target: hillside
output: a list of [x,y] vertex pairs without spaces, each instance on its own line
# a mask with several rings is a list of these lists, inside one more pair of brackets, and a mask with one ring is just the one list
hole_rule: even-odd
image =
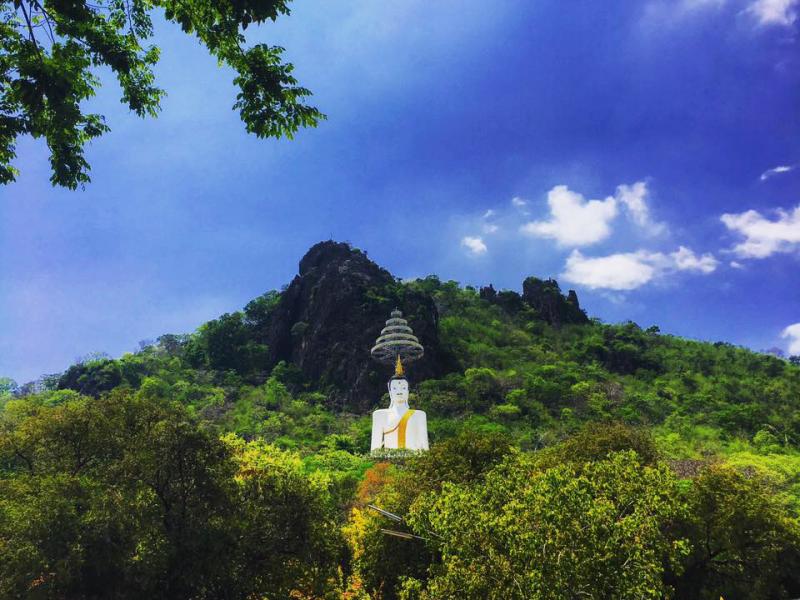
[[[26,386],[0,397],[0,551],[16,551],[16,559],[0,569],[0,596],[17,597],[36,580],[44,597],[103,597],[115,576],[126,582],[115,597],[131,597],[160,588],[167,597],[215,597],[227,585],[232,597],[321,597],[422,598],[475,597],[579,597],[569,579],[602,589],[594,597],[781,597],[800,591],[797,511],[800,506],[800,365],[723,343],[701,343],[642,329],[633,322],[611,325],[587,317],[574,290],[563,293],[555,281],[527,277],[518,292],[484,287],[478,290],[432,276],[404,283],[346,244],[324,242],[313,246],[300,262],[298,274],[283,291],[271,291],[187,334],[167,334],[135,353],[81,362],[41,386]],[[368,456],[371,411],[383,404],[387,369],[369,360],[369,349],[393,307],[400,307],[425,348],[425,358],[410,367],[411,406],[427,410],[433,451],[425,457],[396,457],[391,465]],[[381,521],[363,508],[370,501],[409,515],[407,527],[445,541],[416,546],[380,534]],[[552,572],[536,571],[552,557],[519,541],[541,534],[556,547],[569,549],[571,563]],[[103,547],[101,531],[125,549],[102,574],[92,574],[86,553]],[[186,461],[204,457],[188,488],[173,498],[162,481],[183,477]],[[114,510],[125,512],[139,538],[105,531]],[[62,532],[64,547],[81,547],[78,557],[31,524],[38,520]],[[235,563],[211,568],[208,556],[224,547]],[[84,539],[85,512],[90,505],[98,538]],[[571,528],[585,518],[596,531],[571,539]],[[288,537],[246,539],[250,532],[282,530]],[[264,583],[277,564],[287,566],[281,582]],[[180,534],[170,516],[179,499],[183,508]],[[514,582],[515,569],[539,574],[524,583]],[[497,580],[479,568],[483,555],[490,558]],[[108,500],[108,489],[119,485],[123,506]],[[542,580],[561,592],[536,595]],[[511,498],[523,499],[512,516],[504,512]],[[720,548],[703,548],[699,541],[706,533]],[[505,528],[532,518],[526,531]],[[536,523],[547,521],[556,529],[544,534]],[[297,560],[281,558],[284,545]],[[389,574],[379,557],[396,565]],[[180,553],[197,558],[191,566]]]
[[[263,435],[291,446],[315,443],[293,430],[307,420],[322,419],[314,441],[321,442],[328,433],[345,433],[344,423],[366,426],[357,416],[367,414],[380,403],[388,371],[370,359],[369,351],[392,307],[399,306],[427,350],[424,359],[410,368],[415,404],[432,414],[434,435],[468,419],[510,431],[526,446],[540,446],[537,436],[587,420],[618,419],[635,424],[660,425],[686,433],[697,427],[712,427],[722,439],[750,439],[761,430],[791,444],[800,439],[800,367],[772,356],[759,354],[721,342],[708,344],[660,334],[656,326],[643,330],[633,322],[612,326],[587,319],[573,290],[563,296],[556,282],[529,278],[522,283],[522,293],[495,290],[489,285],[477,291],[432,277],[403,283],[348,245],[326,241],[313,247],[300,261],[299,273],[283,292],[271,291],[247,304],[243,311],[223,315],[189,335],[164,335],[153,345],[115,360],[103,359],[75,365],[58,378],[55,388],[95,396],[119,386],[150,390],[153,394],[177,400],[204,418],[243,435]],[[295,408],[287,419],[267,390],[275,390]],[[282,414],[282,425],[266,436],[265,427],[275,414]],[[363,427],[351,433],[353,447],[364,449]]]

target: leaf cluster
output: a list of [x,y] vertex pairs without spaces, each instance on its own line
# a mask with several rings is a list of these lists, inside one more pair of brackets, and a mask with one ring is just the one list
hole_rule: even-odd
[[50,150],[51,184],[74,189],[90,181],[85,145],[109,130],[102,115],[83,111],[85,102],[94,96],[100,84],[97,73],[102,66],[112,71],[121,89],[121,102],[140,117],[157,115],[165,92],[156,85],[153,69],[159,58],[159,48],[148,43],[153,34],[152,14],[161,9],[166,18],[197,38],[219,61],[235,72],[234,83],[239,89],[233,108],[238,110],[248,132],[261,137],[292,137],[300,127],[315,126],[325,115],[304,102],[311,92],[300,86],[292,74],[293,65],[283,60],[283,47],[258,44],[247,49],[244,31],[248,25],[272,21],[289,12],[286,0],[239,0],[227,3],[208,0],[60,0],[6,0],[0,3],[0,184],[14,181],[18,173],[13,165],[18,137],[25,135],[44,139]]

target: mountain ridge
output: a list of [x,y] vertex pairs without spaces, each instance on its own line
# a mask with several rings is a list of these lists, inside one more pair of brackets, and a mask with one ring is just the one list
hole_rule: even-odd
[[523,447],[537,447],[552,435],[560,436],[585,422],[610,419],[686,432],[711,427],[720,438],[800,440],[800,368],[791,362],[724,343],[699,342],[661,334],[656,326],[644,330],[634,323],[606,324],[586,317],[574,292],[562,294],[556,281],[526,278],[521,293],[495,290],[490,284],[479,290],[433,276],[402,282],[347,244],[329,241],[315,245],[301,260],[298,273],[283,292],[269,291],[237,311],[207,322],[190,335],[162,335],[154,345],[116,359],[93,360],[72,365],[49,388],[97,397],[122,387],[182,404],[217,427],[287,445],[316,447],[332,435],[350,449],[363,449],[368,440],[368,414],[384,402],[389,369],[371,360],[369,351],[392,308],[400,307],[426,349],[426,357],[409,367],[414,405],[428,412],[432,442],[470,423],[503,430]]
[[[329,240],[315,243],[298,262],[298,272],[281,293],[271,292],[248,303],[244,313],[250,326],[254,355],[244,360],[239,352],[229,360],[221,359],[215,363],[224,370],[242,362],[261,361],[262,369],[269,371],[282,362],[296,369],[302,378],[328,394],[328,408],[340,411],[365,412],[384,392],[387,370],[370,359],[369,351],[393,308],[400,308],[425,349],[425,357],[411,367],[411,377],[418,381],[438,378],[463,368],[441,345],[438,334],[440,308],[426,289],[411,289],[387,270],[368,258],[367,254],[347,243]],[[513,315],[527,308],[543,320],[554,325],[589,323],[589,319],[580,307],[576,292],[572,289],[564,297],[556,281],[527,277],[522,284],[522,294],[508,290],[495,291],[491,283],[480,289],[479,297]],[[99,386],[82,386],[83,365],[72,365],[58,381],[58,388],[96,395],[122,382],[114,377]],[[230,319],[229,313],[208,323],[224,323]],[[220,334],[230,341],[237,333]],[[176,336],[161,336],[168,341]]]

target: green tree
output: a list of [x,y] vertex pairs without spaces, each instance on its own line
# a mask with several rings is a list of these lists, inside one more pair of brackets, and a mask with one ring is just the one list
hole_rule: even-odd
[[772,483],[758,475],[744,473],[722,464],[705,469],[694,482],[688,494],[688,510],[676,524],[676,534],[691,540],[692,552],[686,559],[679,576],[670,576],[680,598],[690,600],[715,600],[719,597],[749,599],[796,597],[800,590],[800,526],[787,507],[784,499]]
[[658,452],[651,434],[647,430],[630,426],[619,422],[591,423],[586,425],[579,431],[556,446],[547,449],[537,454],[538,459],[541,465],[552,466],[568,462],[580,463],[601,460],[616,452],[631,450],[635,452],[642,463],[650,465],[655,464],[658,458]]
[[282,60],[282,47],[259,44],[246,48],[245,28],[289,14],[288,0],[247,0],[233,3],[214,0],[96,0],[2,0],[0,8],[0,183],[11,183],[18,173],[12,165],[18,136],[27,134],[45,140],[50,150],[51,183],[73,189],[90,181],[90,167],[84,157],[84,145],[109,130],[102,115],[83,112],[83,102],[94,95],[100,82],[94,70],[105,66],[114,73],[122,92],[121,101],[140,117],[156,115],[165,92],[157,87],[152,69],[159,59],[159,48],[147,44],[153,33],[152,13],[157,10],[186,33],[194,36],[221,62],[235,71],[234,83],[239,89],[235,103],[248,132],[261,137],[291,137],[300,127],[314,126],[325,116],[303,102],[311,93],[300,85],[292,75],[293,65]]
[[[439,491],[445,482],[470,483],[478,481],[512,451],[508,440],[499,435],[467,430],[458,435],[433,445],[430,451],[411,460],[403,470],[390,470],[377,495],[366,494],[363,504],[371,503],[404,516],[420,494]],[[380,529],[389,525],[385,518],[361,507],[356,507],[352,512],[346,531],[354,558],[354,573],[370,593],[388,600],[397,598],[402,577],[423,579],[433,558],[431,551],[418,541],[408,541],[385,535]]]
[[112,390],[123,382],[123,375],[118,361],[106,357],[95,361],[83,362],[73,365],[58,379],[58,389],[72,389],[82,394],[96,396],[103,392]]
[[466,393],[467,399],[473,409],[480,410],[484,410],[496,403],[502,401],[502,387],[495,372],[489,368],[470,368],[465,371],[464,377],[466,385]]
[[407,581],[405,597],[486,599],[605,598],[661,598],[668,592],[662,581],[664,566],[677,560],[685,549],[685,543],[667,538],[662,529],[680,510],[678,482],[665,466],[643,466],[634,452],[610,454],[606,460],[583,464],[567,464],[540,471],[533,456],[517,454],[489,473],[480,485],[445,484],[441,493],[422,495],[411,508],[410,521],[418,532],[428,532],[441,557],[441,563],[431,565],[428,582]]
[[486,472],[490,470],[505,458],[513,449],[507,437],[497,433],[484,433],[467,429],[456,436],[433,445],[430,451],[412,460],[406,480],[403,484],[414,490],[417,494],[425,491],[441,489],[443,482],[468,483],[480,480]]
[[255,369],[266,370],[267,352],[267,347],[256,342],[253,338],[253,332],[241,311],[230,314],[224,314],[217,319],[208,322],[201,326],[194,341],[201,351],[201,357],[205,366],[221,371],[232,370],[242,375],[246,375]]
[[18,389],[18,385],[13,379],[6,377],[0,377],[0,411],[2,409],[8,400],[13,397],[13,395]]
[[9,396],[13,394],[16,390],[18,386],[16,382],[12,379],[7,377],[0,377],[0,397]]
[[334,575],[342,542],[335,526],[336,511],[325,478],[306,474],[299,457],[258,442],[247,443],[229,435],[224,441],[189,418],[184,409],[123,390],[95,399],[80,396],[51,408],[33,400],[12,401],[11,410],[3,411],[0,428],[0,596],[4,598],[217,598],[288,597],[295,591],[305,596],[322,595]]

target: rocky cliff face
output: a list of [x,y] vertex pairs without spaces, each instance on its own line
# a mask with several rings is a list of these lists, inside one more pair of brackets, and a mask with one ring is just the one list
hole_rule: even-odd
[[569,290],[567,296],[563,296],[557,282],[553,279],[543,280],[533,277],[527,277],[523,283],[523,292],[522,297],[524,302],[537,311],[540,317],[552,324],[556,325],[573,323],[578,324],[590,322],[587,315],[580,307],[577,294],[574,290]]
[[362,252],[342,243],[327,241],[314,245],[300,261],[298,274],[285,291],[270,318],[265,342],[269,349],[269,363],[274,364],[282,360],[299,368],[305,378],[329,393],[331,408],[359,412],[367,411],[380,400],[392,370],[371,360],[369,351],[393,308],[400,309],[425,348],[425,356],[408,368],[411,382],[442,375],[451,367],[438,340],[438,315],[434,302],[429,296],[406,289],[390,273],[373,262]]
[[567,296],[562,295],[560,288],[557,282],[553,279],[543,280],[533,277],[527,277],[523,283],[523,291],[522,296],[516,292],[505,290],[497,292],[491,284],[480,289],[479,293],[481,298],[491,303],[498,305],[510,314],[516,314],[526,306],[534,311],[535,316],[553,325],[574,324],[582,324],[590,322],[587,315],[580,307],[577,294],[574,290],[569,290]]

